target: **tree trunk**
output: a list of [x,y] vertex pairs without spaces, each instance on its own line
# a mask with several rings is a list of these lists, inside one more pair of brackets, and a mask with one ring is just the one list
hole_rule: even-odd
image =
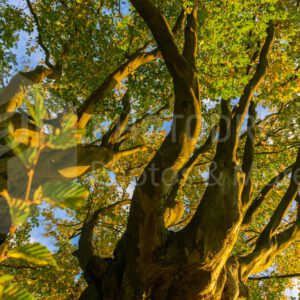
[[[238,258],[231,257],[232,249],[235,244],[242,221],[243,209],[241,202],[241,195],[244,184],[244,175],[235,165],[227,166],[220,165],[218,171],[214,173],[215,178],[219,184],[210,186],[200,202],[203,209],[195,214],[190,224],[180,231],[176,232],[169,231],[159,224],[157,215],[147,203],[151,199],[144,188],[137,187],[132,200],[130,217],[126,231],[116,248],[112,259],[104,259],[92,256],[90,260],[84,266],[86,280],[89,286],[80,299],[131,300],[149,299],[154,300],[179,300],[183,299],[192,300],[203,299],[226,300],[247,299],[248,292],[244,282],[246,278],[242,277],[241,269]],[[130,219],[135,220],[132,224]]]
[[217,278],[214,269],[207,269],[200,264],[194,263],[187,263],[185,255],[179,256],[177,260],[172,262],[168,259],[169,252],[175,252],[179,255],[182,250],[181,247],[173,245],[171,248],[166,245],[171,241],[168,241],[161,249],[157,249],[154,257],[150,261],[141,263],[139,257],[135,258],[132,249],[128,248],[126,257],[122,255],[113,260],[105,260],[94,257],[90,260],[86,274],[86,278],[89,285],[80,298],[82,300],[128,300],[138,300],[142,299],[161,300],[196,300],[200,299],[225,300],[239,300],[248,298],[248,290],[245,284],[239,277],[239,271],[238,262],[229,259]]

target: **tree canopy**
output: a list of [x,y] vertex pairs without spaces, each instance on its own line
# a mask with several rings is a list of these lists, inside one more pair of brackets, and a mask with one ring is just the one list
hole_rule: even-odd
[[[0,76],[1,80],[0,103],[0,299],[55,299],[108,300],[147,299],[151,300],[210,299],[234,300],[239,299],[285,299],[287,290],[295,285],[300,274],[300,76],[300,2],[295,0],[244,1],[154,0],[0,0]],[[20,53],[20,44],[25,38],[26,42],[24,53]]]

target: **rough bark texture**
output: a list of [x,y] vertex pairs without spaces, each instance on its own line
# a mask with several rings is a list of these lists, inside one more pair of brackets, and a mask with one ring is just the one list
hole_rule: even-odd
[[[172,31],[165,17],[149,0],[130,0],[149,28],[159,48],[149,52],[139,50],[117,69],[87,98],[78,114],[78,128],[84,128],[95,110],[96,104],[113,90],[117,84],[140,66],[157,58],[161,55],[172,78],[175,96],[172,129],[145,169],[146,182],[136,187],[132,199],[126,231],[116,247],[113,257],[105,258],[98,257],[94,251],[92,240],[98,218],[108,210],[125,203],[120,202],[98,210],[84,222],[80,237],[79,248],[75,253],[82,269],[88,286],[81,296],[80,300],[138,300],[142,299],[161,300],[193,300],[201,299],[228,300],[247,299],[248,293],[246,282],[250,275],[267,268],[274,257],[300,236],[300,209],[295,223],[284,231],[277,232],[280,223],[297,194],[299,187],[299,179],[294,180],[300,164],[300,153],[294,164],[278,175],[262,190],[259,197],[253,200],[251,172],[254,158],[256,111],[253,95],[264,77],[268,66],[268,55],[272,47],[275,29],[271,20],[268,25],[267,34],[260,52],[256,53],[251,64],[256,63],[252,76],[245,88],[238,104],[232,111],[225,99],[221,101],[222,114],[219,121],[219,136],[206,190],[189,224],[180,231],[174,232],[167,229],[181,220],[184,208],[183,203],[176,201],[177,193],[184,185],[190,172],[201,157],[213,144],[215,137],[214,130],[201,147],[197,147],[201,130],[201,98],[196,66],[198,38],[197,17],[198,7],[197,0],[186,16],[183,51],[176,45],[174,34],[178,29],[178,23]],[[143,146],[121,151],[120,146],[130,135],[130,126],[126,129],[130,111],[130,99],[126,93],[122,99],[123,112],[103,138],[100,145],[78,145],[67,150],[44,150],[36,171],[33,188],[51,178],[74,179],[98,167],[114,168],[116,160],[144,149]],[[231,256],[241,227],[249,223],[253,215],[273,186],[289,173],[292,173],[289,187],[266,227],[258,238],[253,252],[244,257]],[[22,126],[17,110],[21,95],[28,86],[41,82],[46,78],[55,79],[62,74],[54,70],[39,66],[33,71],[16,75],[0,96],[1,122],[13,121],[15,128],[21,129],[24,148],[34,141],[35,128]],[[25,192],[25,170],[6,144],[2,142],[0,178],[2,187],[8,188],[13,195],[20,196]],[[10,226],[9,214],[4,200],[0,199],[1,214],[0,231],[0,245],[4,240]],[[240,132],[247,113],[253,120],[248,121],[245,146],[241,166],[237,159],[237,148],[242,139]],[[229,139],[224,142],[221,138],[228,135]],[[178,20],[184,19],[184,12]],[[252,65],[247,70],[249,76]],[[230,121],[225,122],[223,117]]]
[[[299,235],[298,221],[289,229],[274,236],[277,227],[296,194],[298,182],[291,181],[288,191],[259,240],[268,242],[259,242],[253,252],[246,257],[233,257],[232,252],[240,230],[249,220],[271,188],[264,188],[259,199],[252,200],[252,182],[251,173],[254,156],[256,113],[256,104],[251,101],[254,93],[265,75],[268,64],[268,54],[271,49],[274,37],[274,26],[271,20],[267,29],[267,35],[259,54],[255,53],[252,63],[258,58],[257,65],[249,82],[245,87],[238,105],[231,111],[226,100],[222,100],[222,113],[219,126],[220,140],[217,144],[214,165],[211,169],[207,188],[191,221],[185,228],[177,232],[171,231],[167,228],[180,220],[183,212],[183,204],[176,201],[176,195],[185,182],[192,168],[213,142],[213,133],[201,148],[197,149],[196,142],[200,132],[201,120],[201,104],[199,92],[199,85],[195,68],[195,61],[197,50],[197,3],[187,17],[185,32],[185,44],[182,54],[178,49],[167,21],[157,8],[149,1],[131,0],[133,5],[150,28],[173,80],[175,97],[173,128],[145,170],[148,180],[134,191],[126,232],[118,244],[112,258],[96,258],[90,242],[89,257],[77,255],[89,284],[80,299],[155,299],[159,300],[200,299],[228,300],[247,299],[248,293],[246,282],[251,273],[267,268],[269,262]],[[240,167],[236,157],[237,148],[241,138],[246,136],[243,161]],[[247,133],[240,136],[241,128],[248,110],[249,117]],[[93,230],[82,231],[81,242],[91,238]],[[194,117],[189,134],[187,130],[187,119]],[[283,174],[296,169],[299,165],[297,157],[296,163]],[[273,180],[273,185],[285,175],[279,173]],[[150,175],[153,164],[157,168],[154,177]],[[226,134],[230,138],[225,142],[221,141]],[[179,115],[183,116],[183,121],[175,119]],[[164,170],[168,170],[168,176],[163,176]],[[250,74],[251,66],[246,70]],[[230,122],[224,122],[224,116]]]

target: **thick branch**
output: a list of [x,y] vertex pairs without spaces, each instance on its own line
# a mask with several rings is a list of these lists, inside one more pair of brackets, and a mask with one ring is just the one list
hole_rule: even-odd
[[171,29],[166,19],[154,5],[148,0],[131,0],[131,2],[136,9],[142,17],[149,27],[153,35],[160,50],[171,75],[174,77],[178,77],[182,75],[182,70],[185,69],[186,62],[181,55],[177,46],[174,40],[174,37]]
[[199,83],[196,72],[179,52],[174,40],[173,35],[165,18],[153,4],[147,0],[133,0],[131,1],[143,18],[151,30],[164,59],[170,74],[173,78],[173,82],[175,97],[173,115],[173,121],[171,130],[138,181],[138,183],[133,195],[132,202],[126,232],[123,239],[119,244],[129,244],[134,245],[134,251],[127,254],[133,259],[132,255],[136,254],[142,266],[144,260],[152,259],[153,251],[160,246],[165,237],[164,211],[166,207],[166,201],[172,185],[176,182],[176,177],[194,152],[201,129],[201,105],[199,93]]
[[245,174],[245,178],[246,178],[243,190],[242,197],[242,201],[244,205],[248,205],[252,198],[252,191],[253,187],[252,178],[252,171],[254,158],[255,140],[255,136],[256,132],[255,127],[256,119],[257,115],[256,110],[256,104],[253,102],[250,103],[248,115],[247,132],[247,137],[245,145],[242,165],[242,169]]
[[183,56],[196,71],[196,58],[197,52],[198,34],[198,30],[197,26],[198,22],[197,18],[198,14],[198,4],[194,4],[194,8],[193,8],[191,13],[187,16],[187,23],[185,29],[185,42],[183,52]]
[[5,87],[0,96],[0,113],[2,114],[1,119],[5,117],[4,113],[14,113],[16,109],[20,106],[26,87],[36,84],[41,83],[46,77],[50,79],[59,79],[60,73],[55,70],[54,71],[46,68],[42,66],[37,66],[34,70],[27,72],[20,72],[12,78],[7,86]]
[[171,207],[175,204],[175,199],[179,190],[183,187],[187,180],[190,173],[193,168],[199,161],[202,155],[210,150],[212,147],[216,137],[216,128],[214,127],[211,131],[207,139],[203,145],[197,149],[196,149],[194,153],[189,160],[181,170],[178,175],[178,179],[177,183],[173,186],[172,187],[166,203],[166,206],[170,208]]
[[[45,149],[41,154],[41,156],[35,170],[36,175],[33,180],[32,187],[35,188],[49,180],[57,179],[64,180],[73,180],[91,171],[103,168],[114,169],[118,160],[146,149],[145,147],[139,146],[124,150],[114,152],[110,149],[101,146],[85,145],[78,145],[77,147],[73,147],[66,150],[59,150]],[[27,172],[25,166],[20,161],[18,157],[11,156],[2,159],[1,164],[5,166],[1,171],[3,174],[7,174],[7,179],[11,190],[19,194],[14,196],[21,197],[24,192],[25,192],[27,184]]]
[[246,280],[250,274],[255,273],[261,272],[267,269],[271,265],[274,258],[283,251],[296,240],[300,238],[300,209],[299,200],[300,196],[299,195],[297,200],[298,204],[297,213],[297,218],[294,225],[283,231],[262,242],[255,248],[253,252],[246,256],[239,259],[240,263],[242,280]]
[[293,168],[289,186],[287,190],[279,204],[275,210],[269,222],[260,235],[256,243],[256,247],[260,247],[262,242],[263,244],[274,235],[289,207],[292,202],[296,197],[298,193],[299,183],[299,179],[300,157],[300,148],[299,148],[295,164]]
[[173,31],[174,36],[176,36],[178,32],[179,32],[183,25],[186,18],[186,15],[184,9],[182,9],[176,21],[172,31]]
[[225,157],[226,153],[226,142],[228,139],[230,133],[230,129],[232,116],[231,111],[229,107],[229,101],[222,99],[221,100],[221,113],[219,121],[219,136],[218,141],[215,158],[214,160],[222,164],[224,164]]
[[185,184],[187,180],[189,175],[193,168],[199,161],[202,155],[211,149],[215,140],[216,134],[216,128],[213,128],[209,136],[204,144],[196,150],[184,167],[180,171],[178,174],[178,179],[176,183],[172,186],[168,196],[165,204],[166,208],[164,217],[165,227],[168,228],[172,226],[177,224],[181,219],[184,212],[184,205],[180,202],[176,202],[176,198],[179,191]]
[[284,169],[284,170],[270,180],[261,190],[258,194],[258,195],[254,200],[248,209],[244,217],[243,224],[245,225],[250,224],[253,214],[254,214],[265,199],[269,193],[276,185],[278,183],[285,177],[289,174],[290,174],[294,166],[294,164],[292,164]]
[[[79,111],[78,116],[78,124],[79,128],[84,128],[88,122],[96,107],[98,101],[99,101],[108,95],[117,85],[120,82],[137,69],[142,65],[152,61],[156,59],[160,56],[160,50],[158,47],[150,52],[143,52],[144,48],[138,50],[128,58],[128,60],[122,65],[116,69],[113,73],[108,76],[98,89],[97,89],[87,98],[82,106]],[[181,12],[173,29],[173,33],[177,34],[185,17],[184,11]]]
[[118,141],[121,135],[124,131],[127,125],[131,108],[130,99],[128,93],[129,92],[126,92],[122,99],[123,111],[117,119],[116,121],[107,133],[103,136],[101,145],[108,147],[113,147]]
[[82,228],[80,237],[79,242],[79,247],[77,251],[73,254],[78,258],[79,264],[83,271],[86,267],[90,259],[95,255],[93,245],[93,237],[95,228],[97,225],[100,216],[112,210],[116,209],[121,206],[131,203],[129,200],[122,200],[112,204],[108,206],[97,209],[92,215],[91,217],[88,217],[85,223]]
[[140,52],[133,54],[128,60],[128,61],[116,69],[113,73],[109,75],[99,88],[94,91],[86,100],[83,105],[80,109],[78,115],[78,128],[84,128],[88,122],[96,107],[97,102],[107,96],[117,85],[120,82],[130,74],[137,69],[142,65],[152,61],[159,57],[160,53],[157,48],[155,50],[146,53],[144,52],[140,53]]
[[272,21],[270,21],[267,30],[267,35],[266,39],[259,56],[259,62],[256,68],[256,70],[253,76],[249,82],[246,86],[241,97],[236,109],[234,117],[237,123],[237,128],[241,127],[243,120],[243,116],[246,114],[247,108],[253,96],[253,94],[265,75],[268,65],[268,55],[270,51],[274,41],[275,31],[274,25]]
[[247,175],[251,172],[254,157],[255,129],[256,123],[255,125],[257,113],[256,112],[256,104],[252,101],[249,107],[248,117],[247,130],[247,136],[242,164],[242,168],[243,172]]
[[228,160],[231,161],[236,159],[236,154],[238,142],[239,133],[242,125],[250,102],[256,89],[265,76],[268,64],[268,55],[273,44],[275,31],[273,22],[269,20],[269,24],[267,30],[267,36],[264,44],[260,53],[259,60],[256,70],[253,76],[244,89],[242,95],[238,104],[235,108],[232,122],[231,131],[231,135],[229,140],[228,151]]
[[[116,161],[128,156],[131,155],[142,152],[143,151],[148,150],[148,147],[146,146],[136,146],[131,148],[123,150],[120,150],[114,154],[114,161]],[[111,164],[108,164],[108,166],[111,166]]]

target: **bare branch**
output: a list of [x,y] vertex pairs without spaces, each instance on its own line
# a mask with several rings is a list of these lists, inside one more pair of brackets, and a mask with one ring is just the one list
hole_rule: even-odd
[[247,130],[247,136],[242,164],[242,169],[244,173],[245,173],[247,177],[251,171],[254,157],[255,133],[255,123],[257,114],[256,111],[256,104],[252,101],[249,107],[248,117]]

